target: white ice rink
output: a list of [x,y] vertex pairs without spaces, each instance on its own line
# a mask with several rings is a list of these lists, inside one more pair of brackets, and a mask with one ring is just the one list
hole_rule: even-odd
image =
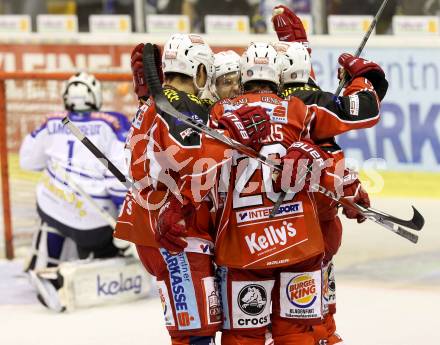
[[[359,225],[345,222],[343,245],[336,261],[338,311],[337,320],[338,330],[349,345],[440,345],[440,337],[437,332],[440,328],[439,314],[440,306],[440,220],[437,216],[439,200],[417,199],[412,200],[383,198],[375,200],[375,207],[403,217],[410,213],[410,202],[414,204],[425,217],[426,225],[420,233],[420,240],[417,246],[370,222]],[[162,310],[159,300],[155,298],[129,304],[81,310],[68,314],[53,314],[39,305],[25,277],[20,271],[19,261],[11,262],[0,261],[0,344],[15,345],[133,345],[168,344],[168,337],[162,322]]]

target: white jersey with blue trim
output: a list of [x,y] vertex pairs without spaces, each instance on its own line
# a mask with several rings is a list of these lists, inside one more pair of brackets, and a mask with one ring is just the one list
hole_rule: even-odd
[[92,229],[108,225],[91,204],[71,187],[72,181],[85,191],[105,210],[116,217],[117,208],[125,196],[126,189],[68,129],[62,125],[61,121],[66,115],[123,173],[128,174],[128,168],[124,146],[130,123],[124,115],[116,112],[95,112],[79,113],[60,112],[47,115],[44,123],[37,129],[25,137],[20,149],[20,166],[27,170],[44,170],[43,179],[37,184],[37,204],[40,212],[69,227],[80,230]]

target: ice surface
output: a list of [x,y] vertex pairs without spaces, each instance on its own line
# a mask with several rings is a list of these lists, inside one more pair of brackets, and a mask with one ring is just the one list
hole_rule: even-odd
[[[420,242],[415,245],[372,223],[357,224],[345,221],[343,245],[336,261],[338,311],[336,315],[338,331],[349,345],[399,345],[440,344],[435,331],[440,327],[438,312],[440,305],[440,219],[437,215],[438,200],[418,199],[412,201],[405,199],[376,199],[375,207],[403,217],[410,211],[410,204],[414,202],[426,219],[426,226],[420,233]],[[79,310],[69,314],[54,314],[40,306],[36,300],[26,278],[21,272],[22,262],[17,260],[13,262],[0,261],[0,344],[17,345],[45,344],[82,345],[132,345],[169,344],[168,335],[162,323],[161,304],[157,298],[121,305]]]

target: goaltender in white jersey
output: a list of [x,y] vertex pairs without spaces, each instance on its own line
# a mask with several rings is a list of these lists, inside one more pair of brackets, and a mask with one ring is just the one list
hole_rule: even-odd
[[[102,101],[101,86],[94,76],[81,72],[71,77],[67,82],[63,91],[65,111],[48,114],[43,124],[37,129],[25,137],[20,149],[20,165],[23,169],[44,171],[42,180],[37,184],[37,212],[41,219],[41,224],[33,239],[33,255],[26,270],[31,272],[53,267],[57,267],[60,263],[74,259],[91,257],[98,258],[111,258],[119,255],[120,251],[113,243],[113,229],[99,210],[103,210],[112,217],[116,217],[119,205],[122,204],[126,191],[125,187],[103,167],[99,161],[63,126],[61,120],[66,116],[124,173],[128,172],[124,152],[125,139],[131,124],[123,114],[115,112],[100,111]],[[39,299],[46,305],[50,303],[40,294]],[[55,280],[51,282],[57,290],[60,287]]]
[[59,222],[61,227],[72,228],[78,230],[91,230],[109,225],[87,201],[80,196],[72,193],[72,188],[66,180],[70,178],[78,184],[105,210],[116,217],[116,208],[125,196],[126,191],[121,183],[71,134],[69,129],[63,126],[61,120],[67,115],[72,122],[123,172],[127,172],[124,154],[124,146],[127,133],[130,127],[129,121],[123,114],[115,112],[100,112],[101,98],[99,88],[90,93],[85,91],[85,97],[78,101],[83,91],[75,88],[87,88],[87,84],[82,84],[77,80],[86,80],[91,77],[82,73],[71,78],[64,94],[66,108],[71,110],[56,113],[48,114],[44,123],[37,129],[25,137],[20,150],[20,166],[27,170],[44,170],[45,176],[37,188],[37,202],[38,212],[44,221],[51,222]]

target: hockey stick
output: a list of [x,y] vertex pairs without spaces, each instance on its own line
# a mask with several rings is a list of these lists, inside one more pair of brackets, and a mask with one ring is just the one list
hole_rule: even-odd
[[70,177],[68,173],[61,168],[56,162],[53,166],[55,170],[55,172],[60,174],[68,186],[74,191],[78,192],[83,198],[87,200],[104,220],[115,230],[116,225],[116,221],[109,213],[99,206],[97,202],[86,192],[85,192],[83,188]]
[[[384,0],[381,5],[376,14],[361,42],[361,43],[355,53],[354,57],[359,57],[369,38],[373,30],[376,26],[379,19],[385,7],[388,2],[388,0]],[[344,71],[343,77],[342,77],[335,94],[338,97],[341,91],[349,81],[349,77]]]
[[[210,128],[204,124],[199,123],[181,113],[172,106],[166,97],[159,79],[155,65],[155,50],[152,44],[148,43],[144,45],[143,56],[143,60],[144,72],[147,83],[156,106],[160,110],[182,121],[199,132],[202,132],[224,143],[230,147],[260,161],[261,162],[278,171],[282,170],[279,165],[263,156],[252,149],[224,136],[218,132]],[[318,190],[335,201],[343,205],[358,210],[361,214],[362,212],[358,205],[346,199],[331,197],[331,193],[322,186],[318,186]],[[390,229],[390,225],[384,222],[391,223],[391,220],[386,220],[386,216],[382,215],[380,218],[375,215],[373,210],[368,209],[371,214],[365,216],[370,219],[374,218],[375,222],[406,238],[408,238],[402,235],[402,231],[395,231]],[[407,230],[401,229],[404,233]],[[394,219],[399,219],[394,217]]]
[[98,159],[128,190],[133,186],[133,182],[124,175],[96,146],[79,130],[79,128],[74,125],[67,116],[62,119],[62,124],[68,127],[72,134]]
[[411,206],[413,210],[413,217],[409,220],[404,220],[393,216],[378,210],[371,208],[366,208],[362,211],[364,215],[374,217],[378,219],[390,222],[409,228],[413,230],[420,231],[423,227],[425,222],[423,217],[417,209],[413,206]]
[[[370,25],[368,30],[364,36],[358,48],[355,53],[355,57],[359,57],[369,38],[373,30],[377,24],[377,22],[383,11],[388,1],[389,0],[384,0],[374,18]],[[275,204],[268,218],[272,218],[277,214],[278,210],[285,198],[286,192],[282,191],[280,195]],[[349,80],[348,76],[344,73],[342,78],[335,93],[338,97],[341,91]]]

